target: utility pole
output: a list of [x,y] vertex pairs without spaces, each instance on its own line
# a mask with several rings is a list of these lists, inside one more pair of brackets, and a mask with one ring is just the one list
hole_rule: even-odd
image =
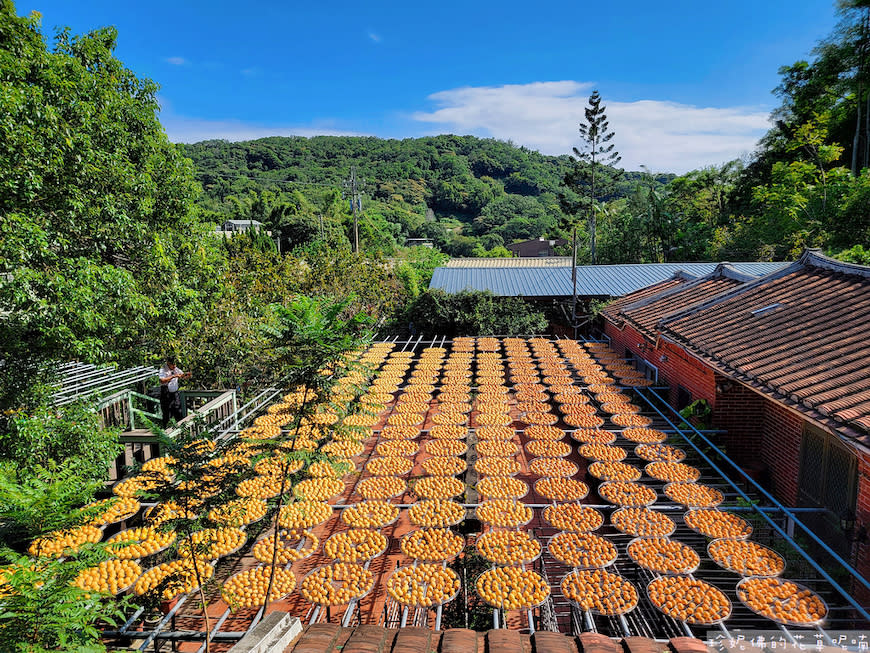
[[351,209],[353,216],[354,238],[353,242],[354,246],[353,251],[358,254],[359,248],[358,223],[358,213],[361,209],[361,197],[360,193],[363,181],[357,177],[355,165],[351,169],[350,178],[344,182],[345,189],[349,192]]
[[573,284],[572,301],[571,326],[573,330],[573,339],[577,340],[577,302],[578,298],[577,291],[577,242],[576,225],[573,230],[572,261],[572,286]]
[[358,204],[357,185],[357,180],[355,167],[352,167],[351,172],[351,184],[352,189],[351,202],[353,214],[354,234],[354,252],[359,253],[358,221],[357,208]]
[[596,254],[596,248],[597,222],[595,214],[595,181],[596,149],[597,143],[593,143],[591,159],[591,189],[589,221],[590,227],[590,248],[591,264],[594,265],[597,263]]

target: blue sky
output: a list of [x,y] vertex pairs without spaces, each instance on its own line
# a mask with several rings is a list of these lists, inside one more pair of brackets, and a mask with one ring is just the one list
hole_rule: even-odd
[[113,24],[119,29],[118,56],[135,72],[161,83],[162,120],[173,141],[194,141],[212,137],[239,140],[279,134],[351,133],[403,138],[435,133],[468,133],[510,140],[550,154],[567,153],[576,139],[576,127],[589,92],[597,87],[604,96],[626,167],[680,172],[707,164],[718,163],[749,152],[766,127],[779,67],[808,56],[815,43],[830,32],[836,21],[833,0],[766,0],[577,2],[388,2],[166,1],[17,0],[18,13],[41,11],[46,34],[63,24],[78,32]]

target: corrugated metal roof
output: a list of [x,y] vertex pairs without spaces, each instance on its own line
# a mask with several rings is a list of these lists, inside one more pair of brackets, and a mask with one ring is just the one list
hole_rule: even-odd
[[662,335],[677,342],[724,374],[735,377],[821,421],[833,420],[832,428],[870,445],[870,404],[867,400],[870,381],[870,268],[841,263],[809,250],[797,263],[768,278],[752,281],[666,318],[658,325]]
[[504,296],[544,297],[572,295],[571,267],[551,267],[477,268],[443,268],[435,268],[429,288],[444,289],[447,293],[456,293],[465,290],[489,291],[494,294]]
[[452,258],[448,260],[444,267],[451,268],[502,268],[525,267],[570,267],[571,257],[511,257],[509,258]]
[[[697,277],[704,276],[714,271],[718,263],[694,262],[685,263],[661,263],[584,266],[578,267],[578,285],[583,287],[582,295],[613,296],[621,296],[664,280],[681,271]],[[765,275],[785,267],[789,263],[742,262],[730,264],[740,273],[755,276]]]
[[[483,267],[463,266],[436,268],[429,287],[455,293],[464,290],[487,290],[501,296],[546,297],[564,297],[572,295],[571,267],[567,265],[546,267]],[[618,297],[665,280],[681,270],[693,276],[704,276],[714,271],[717,263],[665,263],[577,266],[578,294],[582,296]],[[748,262],[730,264],[740,273],[759,277],[784,268],[789,263]]]

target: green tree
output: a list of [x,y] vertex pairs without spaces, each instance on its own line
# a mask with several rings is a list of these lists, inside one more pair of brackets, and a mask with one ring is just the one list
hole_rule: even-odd
[[621,200],[609,203],[600,210],[598,227],[600,234],[599,262],[608,264],[646,261],[646,224],[647,199],[643,188],[638,188],[636,200]]
[[[219,440],[198,421],[187,423],[170,438],[158,430],[162,450],[169,459],[174,483],[159,483],[154,490],[143,493],[158,505],[147,518],[159,531],[170,531],[179,535],[177,547],[178,558],[184,562],[184,570],[166,578],[140,601],[147,607],[162,602],[166,591],[173,586],[185,586],[184,576],[191,571],[196,581],[196,591],[204,621],[205,652],[211,651],[211,630],[206,593],[213,577],[205,577],[203,570],[215,556],[210,553],[211,547],[217,543],[213,522],[208,519],[209,512],[236,498],[234,490],[240,480],[253,474],[247,458],[236,455],[238,440]],[[161,472],[140,470],[138,474],[164,481]]]
[[763,218],[752,223],[755,238],[766,244],[766,251],[760,252],[765,257],[797,256],[805,247],[822,245],[825,240],[825,232],[843,198],[849,194],[853,179],[845,167],[835,165],[842,155],[843,147],[827,143],[829,115],[821,114],[797,129],[794,140],[787,147],[792,151],[800,151],[800,158],[789,163],[777,162],[773,167],[771,184],[755,188],[754,197],[760,207]]
[[545,332],[548,323],[543,313],[535,310],[521,298],[511,297],[498,297],[489,292],[467,291],[451,294],[436,289],[423,292],[407,309],[405,322],[413,322],[419,333],[430,336],[443,335],[450,337],[461,335],[527,335]]
[[576,272],[577,258],[577,222],[581,213],[586,213],[589,236],[589,257],[592,264],[596,263],[597,222],[598,200],[612,191],[622,174],[622,170],[614,168],[622,158],[611,142],[615,134],[610,127],[600,95],[596,89],[589,98],[589,104],[585,109],[585,120],[580,123],[581,146],[573,148],[572,166],[565,174],[563,182],[570,192],[561,194],[561,204],[564,215],[562,227],[572,233],[572,272],[573,290],[571,322],[576,335],[578,317],[577,312]]
[[508,258],[512,257],[512,252],[503,246],[496,246],[489,250],[484,249],[479,243],[472,251],[472,255],[475,257],[484,258]]
[[454,233],[447,242],[445,249],[451,256],[459,258],[471,257],[475,255],[474,252],[475,248],[478,244],[477,239],[473,237]]
[[329,297],[337,301],[346,299],[350,301],[349,312],[362,312],[371,317],[388,316],[398,309],[403,299],[401,284],[384,258],[376,254],[354,254],[348,248],[334,249],[315,243],[302,250],[296,250],[295,255],[308,267],[301,276],[295,292],[309,296]]
[[827,245],[833,249],[849,249],[853,246],[870,248],[870,168],[866,168],[849,182],[848,195],[844,196],[827,228]]
[[866,248],[861,245],[856,245],[851,248],[842,251],[835,255],[837,259],[844,261],[854,263],[861,265],[870,266],[870,249]]
[[96,623],[115,625],[123,618],[124,610],[130,606],[127,600],[80,589],[72,583],[80,572],[99,563],[107,557],[101,546],[83,546],[79,553],[66,558],[33,558],[5,549],[0,552],[4,565],[0,574],[3,581],[3,599],[0,603],[0,650],[12,653],[104,653],[106,649]]
[[[304,424],[309,424],[317,406],[326,402],[340,372],[347,367],[347,354],[372,336],[367,330],[371,323],[370,317],[358,312],[347,315],[351,300],[336,301],[302,296],[288,306],[276,305],[272,307],[277,317],[275,325],[264,328],[272,338],[276,356],[275,376],[279,381],[289,385],[301,398],[288,429],[295,440]],[[275,511],[279,516],[290,479],[289,466],[297,457],[293,451],[282,456],[281,482]],[[270,567],[270,577],[265,596],[264,613],[268,606],[274,582],[279,542],[279,520],[276,518],[273,531],[274,545]]]
[[[160,324],[169,336],[193,320],[201,308],[200,295],[183,284],[189,276],[202,281],[199,293],[209,289],[208,277],[184,273],[203,259],[201,255],[186,263],[187,247],[180,245],[177,233],[191,239],[203,232],[191,208],[197,189],[189,162],[169,142],[157,118],[156,83],[138,78],[113,56],[117,32],[109,27],[79,37],[63,29],[50,50],[40,31],[39,16],[18,17],[10,0],[1,0],[0,5],[0,279],[0,359],[17,361],[0,371],[1,408],[17,408],[23,397],[9,370],[33,379],[50,372],[47,360],[68,358],[136,362],[154,324]],[[192,248],[203,249],[208,243],[199,243]]]
[[5,543],[18,546],[48,532],[76,525],[82,519],[76,508],[92,500],[95,492],[102,487],[109,466],[120,450],[117,430],[102,428],[93,407],[83,403],[72,404],[59,408],[45,402],[31,409],[18,409],[0,418],[0,517]]
[[[243,143],[209,142],[180,146],[194,160],[204,191],[197,203],[215,219],[225,217],[250,217],[252,208],[251,193],[260,198],[269,190],[269,208],[294,203],[291,196],[300,192],[318,211],[300,219],[312,235],[313,219],[323,214],[325,224],[331,217],[323,209],[320,198],[335,192],[353,164],[370,183],[371,197],[362,198],[366,213],[373,211],[400,228],[393,238],[398,244],[408,237],[433,237],[442,249],[448,241],[439,225],[448,220],[458,220],[465,229],[464,235],[483,236],[490,231],[475,221],[505,195],[530,200],[522,206],[534,214],[526,215],[525,211],[503,212],[496,226],[511,225],[497,233],[506,241],[552,234],[559,211],[552,200],[570,163],[568,156],[552,157],[494,139],[446,136],[398,140],[357,137],[269,138]],[[332,222],[346,224],[347,201],[331,203],[343,217]],[[618,185],[613,194],[620,196],[631,189]]]
[[564,183],[583,198],[582,202],[562,202],[567,216],[574,216],[579,212],[585,210],[589,227],[589,238],[590,258],[592,263],[596,263],[596,203],[611,192],[622,175],[622,171],[614,167],[620,162],[621,157],[611,142],[615,134],[610,127],[599,93],[595,89],[589,99],[589,104],[585,109],[585,121],[580,123],[579,130],[582,146],[573,148],[572,168],[565,174]]

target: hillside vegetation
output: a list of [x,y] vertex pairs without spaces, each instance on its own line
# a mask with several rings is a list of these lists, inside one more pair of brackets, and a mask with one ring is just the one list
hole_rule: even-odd
[[[198,203],[214,218],[258,219],[281,237],[284,246],[295,246],[320,237],[335,243],[349,243],[349,189],[344,188],[354,166],[362,180],[361,248],[391,253],[408,238],[431,238],[438,247],[452,256],[509,255],[501,247],[518,240],[561,237],[559,193],[565,192],[562,180],[571,163],[569,156],[552,157],[508,143],[469,136],[444,135],[416,139],[390,140],[371,137],[275,137],[240,143],[211,141],[179,146],[193,160],[203,191]],[[628,175],[612,199],[629,195],[639,175]]]

